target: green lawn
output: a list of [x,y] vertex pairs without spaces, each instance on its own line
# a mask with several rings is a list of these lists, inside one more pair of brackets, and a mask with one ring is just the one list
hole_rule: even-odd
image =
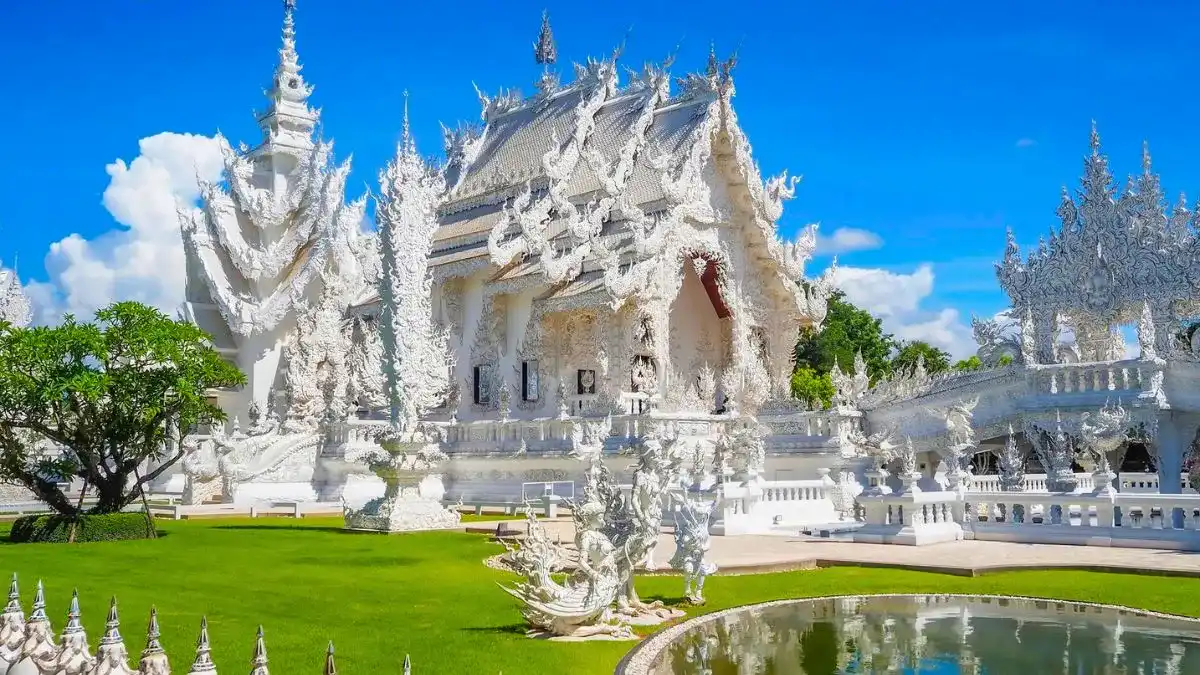
[[[142,646],[145,619],[151,603],[157,604],[165,644],[177,672],[187,672],[201,614],[207,614],[218,669],[233,672],[248,666],[257,624],[264,624],[273,673],[318,673],[328,639],[336,643],[340,672],[350,675],[397,673],[406,652],[412,655],[415,675],[558,675],[609,675],[631,643],[555,643],[526,639],[517,604],[494,585],[512,577],[483,567],[481,559],[500,550],[484,536],[448,533],[385,536],[342,532],[339,519],[163,521],[161,540],[69,545],[0,545],[0,573],[21,575],[24,604],[28,607],[36,579],[43,578],[55,630],[62,627],[72,586],[79,587],[84,623],[94,646],[103,629],[108,597],[119,598],[126,642],[135,654]],[[1016,594],[1123,604],[1183,614],[1200,614],[1200,580],[1062,571],[1004,573],[975,579],[916,572],[854,568],[711,578],[706,588],[710,601],[706,610],[782,598],[863,592],[948,592]],[[676,601],[681,585],[678,576],[640,578],[638,585],[641,595]]]

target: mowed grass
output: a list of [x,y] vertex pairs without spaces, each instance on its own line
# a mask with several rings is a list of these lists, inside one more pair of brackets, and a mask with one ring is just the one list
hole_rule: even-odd
[[[527,639],[517,603],[495,586],[514,577],[482,566],[482,560],[502,549],[483,536],[449,532],[386,536],[343,532],[339,519],[164,521],[160,540],[72,545],[50,544],[0,545],[0,574],[20,574],[23,603],[28,610],[36,580],[43,579],[54,629],[62,629],[72,587],[79,588],[84,624],[94,647],[103,630],[109,596],[118,597],[125,643],[135,655],[143,647],[145,620],[152,604],[158,607],[164,642],[177,672],[185,672],[192,659],[201,615],[207,615],[214,659],[222,672],[248,668],[257,625],[264,625],[272,672],[282,675],[319,672],[328,640],[336,644],[339,670],[344,675],[398,673],[405,654],[412,655],[414,675],[609,675],[632,642],[557,643]],[[834,594],[916,592],[1013,594],[1121,604],[1181,614],[1200,615],[1200,580],[1192,579],[1061,571],[1012,572],[976,578],[883,569],[839,568],[825,570],[710,578],[706,587],[709,605],[690,614],[768,600]],[[649,576],[637,580],[641,595],[679,603],[681,584],[678,576]]]

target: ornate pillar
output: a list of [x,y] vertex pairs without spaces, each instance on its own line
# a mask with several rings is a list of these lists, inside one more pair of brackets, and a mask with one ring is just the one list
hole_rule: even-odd
[[1050,308],[1038,307],[1033,312],[1034,342],[1036,362],[1040,364],[1055,364],[1054,347],[1056,328],[1056,312]]

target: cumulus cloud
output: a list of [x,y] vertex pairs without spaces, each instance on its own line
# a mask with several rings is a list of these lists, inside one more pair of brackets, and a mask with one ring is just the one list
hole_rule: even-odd
[[834,277],[835,283],[845,293],[848,300],[881,319],[885,330],[904,340],[922,340],[947,351],[955,358],[964,358],[975,352],[977,348],[970,328],[956,309],[927,310],[921,305],[933,292],[935,277],[932,265],[922,264],[914,272],[906,274],[875,268],[837,267]]
[[128,163],[119,158],[105,168],[111,179],[101,201],[119,225],[91,240],[74,233],[51,245],[45,261],[50,282],[33,282],[27,287],[38,323],[54,323],[66,312],[89,318],[96,310],[116,300],[137,300],[173,314],[184,298],[184,257],[176,208],[179,202],[193,203],[198,197],[197,178],[212,181],[221,177],[222,157],[215,139],[199,135],[164,132],[139,141],[139,156]]
[[843,227],[835,230],[828,236],[818,234],[815,254],[820,255],[836,255],[855,251],[879,249],[883,244],[882,238],[874,232],[857,228]]

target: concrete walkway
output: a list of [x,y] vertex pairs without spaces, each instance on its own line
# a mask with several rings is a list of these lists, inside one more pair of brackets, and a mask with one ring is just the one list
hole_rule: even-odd
[[[985,541],[965,541],[921,547],[859,543],[802,537],[741,535],[711,537],[711,559],[726,573],[751,573],[849,565],[878,566],[932,571],[969,576],[1009,570],[1037,568],[1063,568],[1175,576],[1200,577],[1200,553],[1145,549],[1012,543]],[[574,525],[568,518],[543,522],[551,538],[571,543],[574,536]],[[658,567],[665,567],[675,549],[673,535],[662,534],[654,557]],[[526,525],[523,520],[508,521],[509,528],[524,533]]]

